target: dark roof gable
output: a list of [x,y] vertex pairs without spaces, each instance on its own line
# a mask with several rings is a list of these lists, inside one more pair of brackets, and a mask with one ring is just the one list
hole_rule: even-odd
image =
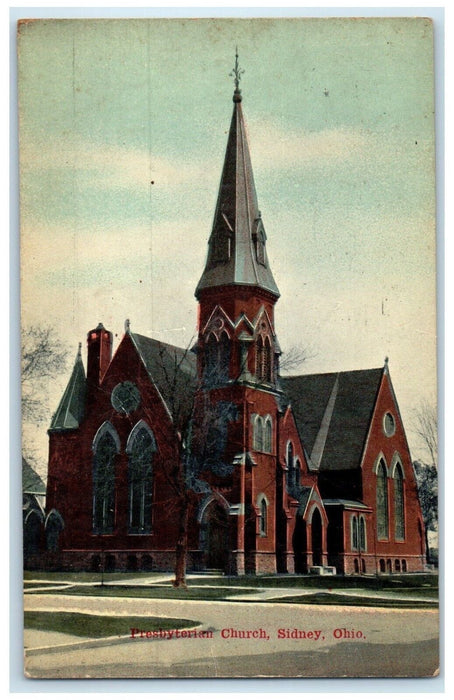
[[129,333],[151,379],[155,384],[165,402],[168,409],[177,426],[182,424],[189,416],[191,412],[196,384],[197,373],[196,366],[196,357],[189,349],[185,349],[175,346],[135,333]]
[[327,470],[345,470],[359,468],[384,368],[334,373],[307,375],[281,378],[281,385],[287,399],[291,405],[299,433],[308,455],[312,457],[315,445],[319,456],[318,468],[322,471]]

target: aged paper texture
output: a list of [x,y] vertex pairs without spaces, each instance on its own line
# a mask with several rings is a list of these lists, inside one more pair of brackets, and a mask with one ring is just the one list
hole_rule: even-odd
[[272,19],[194,19],[22,20],[18,25],[23,442],[25,674],[31,678],[430,677],[438,673],[438,596],[434,124],[433,30],[431,20],[420,18]]

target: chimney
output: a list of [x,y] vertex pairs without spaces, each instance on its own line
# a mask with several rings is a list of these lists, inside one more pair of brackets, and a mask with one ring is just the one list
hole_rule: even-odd
[[95,329],[88,332],[87,337],[87,346],[88,350],[87,365],[87,386],[89,390],[99,386],[102,379],[111,361],[112,345],[112,333],[106,330],[101,322]]

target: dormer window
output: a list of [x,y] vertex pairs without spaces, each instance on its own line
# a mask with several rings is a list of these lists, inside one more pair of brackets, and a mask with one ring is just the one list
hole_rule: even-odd
[[252,235],[253,242],[255,250],[256,259],[259,264],[266,266],[265,253],[265,247],[266,237],[262,221],[259,212],[259,218],[254,221],[254,227]]

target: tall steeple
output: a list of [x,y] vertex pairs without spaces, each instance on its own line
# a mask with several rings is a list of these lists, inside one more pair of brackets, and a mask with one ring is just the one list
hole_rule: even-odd
[[233,95],[234,106],[223,168],[205,268],[195,293],[198,299],[204,289],[229,285],[246,285],[260,287],[278,298],[279,292],[270,269],[266,251],[266,236],[258,204],[241,103],[242,99],[239,83],[243,72],[238,65],[238,52],[233,72],[235,87]]

